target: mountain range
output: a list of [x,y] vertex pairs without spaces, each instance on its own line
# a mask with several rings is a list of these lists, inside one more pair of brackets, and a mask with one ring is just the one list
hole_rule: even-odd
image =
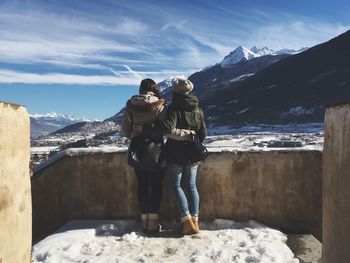
[[304,51],[308,49],[305,47],[298,50],[288,49],[284,49],[277,51],[275,51],[267,47],[260,48],[260,49],[255,46],[250,49],[247,48],[243,46],[238,46],[235,50],[231,52],[226,56],[224,58],[219,64],[225,65],[230,64],[235,64],[243,60],[247,61],[256,58],[268,55],[292,55],[303,52]]
[[86,122],[90,121],[90,120],[83,118],[77,118],[72,116],[60,114],[58,113],[49,113],[47,114],[34,114],[30,115],[30,120],[31,136],[34,137],[51,133],[73,124],[82,122]]
[[[292,53],[297,51],[286,49],[277,52],[281,54],[278,54],[267,48],[258,49],[254,46],[253,50],[258,50],[258,54],[254,53],[254,57],[246,57],[244,52],[240,52],[242,49],[247,50],[249,49],[243,47],[239,47],[225,57],[223,61],[212,66],[205,67],[205,68],[190,75],[188,79],[192,81],[195,88],[193,92],[199,99],[201,101],[215,92],[219,89],[226,87],[229,83],[240,82],[253,75],[257,72],[288,56]],[[171,88],[175,80],[179,78],[184,78],[184,76],[177,76],[173,77],[170,77],[158,83],[159,88],[163,97],[170,103],[172,95],[171,92]],[[124,108],[121,111],[106,120],[107,121],[113,121],[117,123],[120,123]],[[234,53],[237,61],[233,63],[222,63],[229,55]],[[266,55],[262,55],[264,51],[268,50],[270,52]],[[284,50],[286,53],[282,54]]]
[[350,100],[350,30],[343,34],[325,43],[315,46],[301,53],[289,56],[257,72],[243,81],[229,84],[222,88],[218,89],[209,97],[205,98],[201,102],[209,122],[212,127],[225,125],[238,126],[261,123],[268,124],[281,124],[323,122],[325,105]]
[[[260,49],[255,47],[250,49],[240,46],[226,56],[221,62],[203,69],[192,74],[188,77],[193,83],[195,88],[193,92],[199,99],[206,116],[207,125],[213,129],[226,126],[235,127],[258,124],[281,124],[322,123],[324,116],[324,105],[350,99],[350,30],[327,42],[308,49],[304,48],[296,51],[288,49],[274,51],[266,47]],[[158,83],[161,93],[167,100],[171,100],[171,88],[174,81],[179,77],[172,77]],[[123,110],[103,122],[113,121],[119,125],[123,114]],[[77,125],[81,130],[81,125]]]

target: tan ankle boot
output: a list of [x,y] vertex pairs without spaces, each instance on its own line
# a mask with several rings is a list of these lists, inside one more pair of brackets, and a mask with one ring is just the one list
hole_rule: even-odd
[[199,227],[198,218],[192,217],[192,221],[195,227],[196,231],[196,233],[199,233]]
[[181,234],[184,235],[189,235],[196,234],[197,232],[197,230],[191,218],[189,217],[181,223]]

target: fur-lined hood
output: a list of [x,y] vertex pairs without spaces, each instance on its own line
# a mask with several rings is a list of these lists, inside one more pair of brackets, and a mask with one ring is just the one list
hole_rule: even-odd
[[166,103],[164,99],[159,99],[153,92],[149,92],[145,94],[134,95],[130,100],[129,99],[126,106],[128,111],[132,113],[141,113],[158,111],[162,109],[165,105]]

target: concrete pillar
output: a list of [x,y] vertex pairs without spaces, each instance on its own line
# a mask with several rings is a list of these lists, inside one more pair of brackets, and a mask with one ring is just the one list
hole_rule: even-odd
[[337,105],[328,107],[326,111],[325,124],[326,124],[324,152],[323,159],[323,259],[322,263],[346,263],[350,262],[350,102],[349,104]]
[[29,117],[26,109],[22,106],[6,103],[0,101],[0,263],[30,263],[31,244],[32,222],[31,192],[29,170],[30,148],[30,131]]

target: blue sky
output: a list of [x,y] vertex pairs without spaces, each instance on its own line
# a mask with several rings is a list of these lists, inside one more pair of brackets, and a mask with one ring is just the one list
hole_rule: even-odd
[[264,1],[222,0],[215,1],[203,0],[186,1],[78,0],[0,0],[0,99],[26,105],[30,114],[56,112],[82,117],[104,119],[114,114],[124,106],[126,99],[137,92],[139,83],[142,78],[149,77],[159,81],[167,77],[178,75],[187,75],[203,67],[217,63],[227,54],[239,45],[260,47],[267,46],[273,49],[309,47],[328,40],[350,29],[350,1],[302,0],[286,1],[268,0]]

